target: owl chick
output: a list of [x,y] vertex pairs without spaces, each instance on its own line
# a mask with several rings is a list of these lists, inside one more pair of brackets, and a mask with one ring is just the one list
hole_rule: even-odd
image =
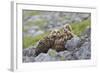
[[64,38],[62,35],[60,30],[57,30],[56,32],[56,36],[54,44],[52,48],[58,52],[61,51],[65,50],[64,47],[65,43]]
[[68,29],[71,33],[72,32],[72,28],[70,24],[65,24],[63,28],[65,30],[63,31],[68,31]]
[[54,45],[54,43],[56,35],[56,31],[51,31],[50,34],[42,38],[44,39],[40,40],[36,48],[37,48],[36,51],[36,56],[41,53],[47,53],[47,52],[49,49],[50,48]]
[[51,45],[50,44],[49,38],[47,37],[45,37],[41,40],[40,40],[36,48],[37,48],[35,52],[35,54],[36,56],[41,53],[46,53],[47,52]]
[[63,33],[67,38],[67,40],[70,40],[73,36],[74,38],[74,34],[72,32],[72,28],[69,24],[65,24],[63,28]]

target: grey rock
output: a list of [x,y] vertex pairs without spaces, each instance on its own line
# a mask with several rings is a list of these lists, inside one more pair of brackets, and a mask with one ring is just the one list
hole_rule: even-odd
[[27,20],[29,21],[36,21],[41,19],[41,16],[40,15],[36,15],[34,16],[30,16],[32,17]]
[[34,56],[35,52],[35,49],[31,48],[25,48],[27,49],[23,49],[23,56],[29,56],[27,57]]
[[83,33],[82,32],[80,37],[81,39],[81,43],[84,44],[86,42],[91,42],[91,28],[89,27],[87,27],[85,31]]
[[38,26],[34,26],[30,28],[27,32],[29,35],[33,36],[33,37],[44,33],[44,31],[40,30]]
[[57,56],[57,52],[55,50],[51,49],[49,49],[47,53],[48,55],[53,57]]
[[68,17],[70,17],[70,21],[73,22],[81,22],[81,21],[89,18],[90,16],[90,14],[88,14],[82,13],[84,14],[78,13],[74,13],[70,16]]
[[89,27],[87,27],[85,31],[81,34],[81,47],[77,49],[79,49],[76,53],[75,51],[75,55],[79,60],[82,59],[90,59],[91,57],[91,36],[90,38],[91,34],[91,28]]
[[91,46],[90,42],[85,42],[75,54],[78,59],[90,59],[91,57]]
[[79,14],[79,16],[82,20],[86,19],[90,17],[90,14],[89,14],[83,13],[85,14]]
[[70,40],[68,40],[65,44],[65,48],[69,51],[74,51],[78,46],[79,44],[80,46],[80,40],[81,42],[80,38],[75,36],[76,37],[74,37]]
[[27,63],[28,62],[35,62],[35,57],[31,56],[32,57],[24,56],[23,57],[23,62]]
[[73,52],[69,51],[61,51],[63,52],[59,52],[58,55],[59,57],[60,55],[60,60],[77,60],[78,59],[74,54]]
[[36,57],[35,58],[36,63],[37,62],[50,61],[59,61],[60,59],[61,58],[57,56],[57,52],[55,50],[49,49],[47,53],[41,53]]
[[61,51],[60,53],[59,51],[57,55],[63,57],[61,56],[65,57],[71,54],[69,51]]
[[40,53],[35,59],[36,62],[49,61],[51,60],[49,55],[44,53]]
[[71,54],[71,52],[67,51],[60,51],[62,52],[58,52],[57,56],[58,56],[60,60],[68,60],[68,59]]
[[83,36],[85,38],[90,38],[91,34],[91,28],[89,27],[85,28],[87,29],[80,35]]

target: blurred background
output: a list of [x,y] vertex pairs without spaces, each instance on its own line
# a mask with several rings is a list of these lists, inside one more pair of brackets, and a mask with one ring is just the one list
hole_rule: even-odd
[[35,46],[39,40],[40,40],[45,36],[49,34],[51,30],[58,29],[60,29],[64,26],[62,25],[69,24],[72,26],[73,32],[75,34],[78,36],[80,36],[83,31],[88,27],[90,27],[91,21],[91,14],[89,13],[85,13],[79,12],[81,13],[75,12],[63,12],[49,11],[45,11],[29,10],[23,10],[23,49],[26,48],[27,48],[31,46]]

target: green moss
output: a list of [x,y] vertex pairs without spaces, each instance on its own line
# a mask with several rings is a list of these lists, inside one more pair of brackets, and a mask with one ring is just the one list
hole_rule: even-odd
[[65,60],[65,57],[63,56],[61,56],[60,60],[63,61]]
[[40,12],[39,11],[35,11],[31,10],[33,11],[29,10],[23,10],[23,17],[32,16],[36,15],[40,15]]
[[23,32],[27,32],[29,30],[25,28],[24,27]]
[[73,33],[79,36],[83,31],[84,33],[84,31],[88,25],[90,28],[91,22],[88,18],[87,20],[85,20],[81,22],[77,23],[73,23],[71,24],[73,31]]
[[23,37],[23,48],[28,48],[28,47],[36,44],[39,40],[44,39],[42,38],[50,33],[47,32],[43,34],[41,34],[39,35],[34,37],[30,36],[27,36]]
[[38,11],[32,11],[27,15],[31,16],[36,15],[40,15],[40,12]]
[[56,52],[55,50],[50,50],[48,53],[50,56],[55,57],[57,53]]

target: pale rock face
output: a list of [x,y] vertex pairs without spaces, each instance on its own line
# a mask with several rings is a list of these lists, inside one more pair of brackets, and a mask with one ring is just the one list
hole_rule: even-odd
[[44,33],[45,32],[36,28],[33,28],[32,26],[32,28],[28,30],[28,34],[29,34],[34,37],[35,36],[39,35]]
[[35,59],[36,62],[41,62],[42,61],[47,57],[46,61],[50,59],[49,58],[48,55],[44,53],[40,53]]
[[59,58],[55,56],[57,56],[57,52],[55,50],[49,49],[47,53],[40,53],[35,59],[36,62],[49,61],[57,61],[58,59]]
[[90,59],[91,57],[91,50],[90,46],[91,46],[90,42],[85,42],[75,54],[76,55],[78,59]]
[[23,56],[29,56],[27,57],[34,56],[35,52],[35,49],[29,48],[25,48],[27,49],[23,49]]
[[80,43],[81,39],[80,41],[80,38],[75,36],[76,37],[74,37],[70,40],[67,41],[65,45],[65,48],[69,51],[74,51],[75,49],[76,48],[77,48]]
[[57,56],[58,56],[60,60],[68,60],[68,57],[72,54],[68,51],[60,51],[62,52],[58,52]]
[[57,56],[57,52],[55,50],[49,49],[47,53],[49,55],[53,57]]
[[62,51],[58,53],[58,56],[60,56],[63,57],[61,56],[65,57],[71,54],[70,52],[66,51]]
[[27,56],[23,56],[23,61],[24,63],[31,62],[35,62],[35,60],[33,56],[29,57]]
[[56,61],[57,59],[56,58],[44,53],[40,53],[35,59],[36,62],[40,62],[47,61]]

